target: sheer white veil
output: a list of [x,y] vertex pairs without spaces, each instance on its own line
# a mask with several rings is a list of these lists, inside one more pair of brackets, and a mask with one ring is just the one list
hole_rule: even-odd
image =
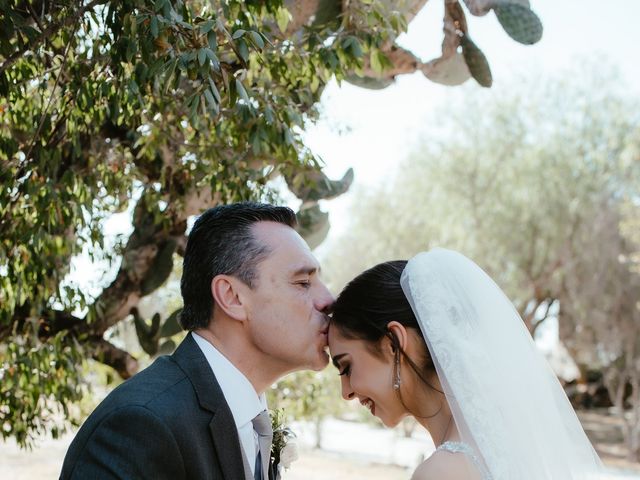
[[482,269],[462,254],[444,249],[435,249],[411,258],[402,274],[401,285],[417,318],[462,439],[473,448],[494,480],[581,480],[601,478],[602,465],[553,371],[539,352],[518,313],[504,293]]

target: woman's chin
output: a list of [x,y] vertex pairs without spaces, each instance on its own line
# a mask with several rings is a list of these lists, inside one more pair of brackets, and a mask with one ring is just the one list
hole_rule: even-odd
[[384,425],[385,427],[389,428],[393,428],[397,426],[400,422],[402,419],[402,417],[398,418],[392,418],[392,419],[385,417],[378,417]]

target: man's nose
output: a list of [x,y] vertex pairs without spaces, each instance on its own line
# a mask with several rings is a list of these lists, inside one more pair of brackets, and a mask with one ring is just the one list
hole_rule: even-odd
[[353,389],[352,389],[348,378],[344,374],[341,378],[341,390],[343,399],[348,400],[350,400],[354,398],[354,393]]
[[328,314],[331,313],[331,309],[335,300],[335,299],[324,283],[320,282],[318,293],[316,299],[316,309],[319,311],[324,312]]

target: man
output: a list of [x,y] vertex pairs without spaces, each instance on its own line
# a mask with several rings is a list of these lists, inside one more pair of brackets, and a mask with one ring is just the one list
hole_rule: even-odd
[[319,266],[305,242],[294,230],[295,215],[289,208],[253,203],[240,203],[212,208],[199,217],[190,233],[185,254],[181,288],[184,304],[180,324],[190,332],[173,355],[159,358],[149,367],[114,390],[87,419],[68,449],[60,479],[202,479],[251,480],[272,478],[273,470],[270,464],[270,425],[264,411],[266,407],[264,390],[287,373],[302,369],[320,370],[329,362],[326,351],[328,322],[327,313],[334,299],[319,278]]

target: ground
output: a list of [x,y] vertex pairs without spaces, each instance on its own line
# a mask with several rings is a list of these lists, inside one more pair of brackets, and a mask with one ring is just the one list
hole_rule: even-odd
[[[433,450],[433,444],[425,432],[416,429],[410,438],[404,436],[401,429],[389,430],[361,423],[328,420],[324,423],[322,448],[318,449],[311,446],[315,443],[313,426],[302,424],[291,425],[299,435],[298,441],[301,448],[301,456],[285,474],[284,480],[352,480],[361,478],[371,480],[405,480],[410,477],[412,469]],[[58,440],[43,439],[33,451],[22,451],[12,442],[0,444],[0,479],[23,480],[52,479],[58,476],[64,454],[73,435],[69,434]],[[640,479],[640,464],[624,461],[625,451],[621,443],[620,421],[603,413],[590,412],[579,414],[584,426],[606,464],[616,469],[609,479]]]

